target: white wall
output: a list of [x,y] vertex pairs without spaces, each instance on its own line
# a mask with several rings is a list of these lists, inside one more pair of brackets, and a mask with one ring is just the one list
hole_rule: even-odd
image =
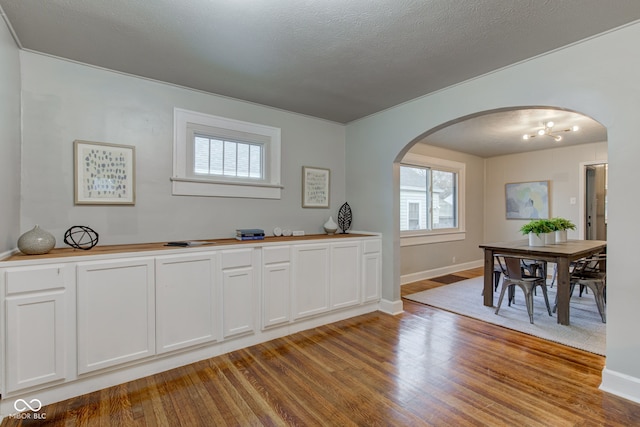
[[[323,232],[322,226],[330,215],[334,215],[345,200],[345,129],[343,125],[278,110],[94,68],[28,52],[20,52],[22,65],[23,129],[23,163],[21,226],[23,232],[37,224],[53,233],[59,246],[63,246],[64,231],[74,225],[88,225],[99,233],[101,245],[172,240],[233,237],[237,228],[264,228],[268,233],[276,226],[313,233]],[[282,128],[282,182],[284,186],[281,200],[242,199],[207,197],[172,196],[171,189],[174,106],[210,114]],[[73,206],[73,143],[75,139],[131,145],[136,147],[136,206]],[[301,166],[323,167],[331,170],[331,209],[302,209],[301,204]]]
[[347,197],[357,217],[357,227],[379,230],[383,233],[383,298],[392,303],[400,301],[400,284],[398,200],[398,170],[394,164],[410,142],[424,132],[455,119],[480,112],[506,107],[547,106],[563,107],[586,114],[602,123],[608,130],[609,196],[608,259],[608,286],[607,367],[603,375],[603,386],[640,402],[640,364],[636,363],[640,350],[640,337],[633,328],[640,323],[640,286],[632,278],[636,277],[637,251],[635,241],[640,235],[640,222],[636,220],[640,207],[640,199],[630,195],[640,178],[640,146],[637,142],[637,118],[640,111],[640,56],[635,54],[640,37],[640,22],[612,32],[412,101],[347,125]]
[[0,253],[14,249],[19,236],[20,168],[20,72],[19,51],[5,23],[0,21],[0,79],[0,201]]
[[[577,225],[582,222],[580,218],[580,201],[585,199],[580,190],[581,163],[607,160],[607,143],[603,142],[534,152],[489,158],[486,162],[485,237],[486,242],[494,242],[515,240],[524,238],[518,230],[527,220],[506,220],[505,183],[550,180],[550,216],[555,217],[563,217],[571,220]],[[579,230],[569,231],[569,238],[579,239]],[[576,204],[570,205],[570,198],[576,198]]]

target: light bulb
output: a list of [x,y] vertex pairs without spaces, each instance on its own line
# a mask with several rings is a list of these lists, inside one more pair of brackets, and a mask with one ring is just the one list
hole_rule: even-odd
[[541,136],[545,134],[545,130],[543,129],[541,129],[536,133]]
[[547,121],[546,127],[548,128],[552,128],[554,126],[554,122],[553,121],[549,121],[548,123]]
[[573,131],[577,131],[579,130],[579,126],[575,125],[570,129]]
[[524,134],[526,135],[523,135],[522,139],[524,140],[528,140],[530,138],[528,134]]
[[554,137],[554,139],[556,142],[560,142],[562,140],[562,136],[558,135]]

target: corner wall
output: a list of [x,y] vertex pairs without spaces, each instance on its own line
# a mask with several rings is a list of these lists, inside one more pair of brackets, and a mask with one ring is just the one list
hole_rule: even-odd
[[21,139],[20,124],[20,70],[19,51],[5,22],[0,19],[0,73],[0,201],[0,253],[6,252],[16,247],[16,243],[20,233],[20,176],[21,172],[20,163],[20,143]]

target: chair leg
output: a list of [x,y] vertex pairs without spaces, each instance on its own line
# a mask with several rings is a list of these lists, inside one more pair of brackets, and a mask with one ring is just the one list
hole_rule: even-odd
[[544,298],[546,306],[549,316],[552,316],[552,314],[549,302],[547,290],[546,286],[541,286],[543,285],[539,286],[542,288]]
[[585,287],[592,290],[599,313],[601,317],[602,322],[606,324],[605,298],[604,300],[604,287],[600,282],[593,280],[587,280],[579,282],[581,287]]
[[506,284],[505,284],[503,280],[503,283],[500,294],[497,306],[495,312],[496,316],[498,313],[503,300],[505,292],[507,288],[510,288],[514,285]]

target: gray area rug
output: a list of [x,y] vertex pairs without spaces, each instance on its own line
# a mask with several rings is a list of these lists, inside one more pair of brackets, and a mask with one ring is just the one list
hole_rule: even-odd
[[[530,324],[522,291],[516,287],[515,303],[508,307],[506,294],[498,315],[494,314],[495,308],[484,306],[482,297],[483,277],[478,277],[405,296],[406,299],[446,310],[522,332],[538,337],[604,356],[606,347],[606,326],[601,320],[592,293],[586,294],[579,298],[577,287],[571,299],[570,314],[570,326],[558,325],[555,313],[550,317],[547,312],[542,294],[539,289],[534,299],[534,324]],[[548,289],[549,299],[552,309],[555,299],[556,286]],[[494,295],[494,304],[497,305],[500,286]]]

